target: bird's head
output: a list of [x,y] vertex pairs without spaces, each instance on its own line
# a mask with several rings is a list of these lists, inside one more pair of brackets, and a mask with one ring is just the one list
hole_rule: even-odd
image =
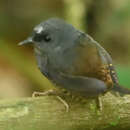
[[32,34],[25,40],[19,43],[19,45],[23,45],[33,43],[35,47],[43,51],[50,53],[49,51],[62,51],[68,49],[66,48],[70,48],[77,42],[75,41],[79,39],[78,38],[81,32],[74,28],[72,25],[68,24],[62,20],[60,20],[62,19],[52,18],[46,21],[41,23],[35,27],[34,28]]

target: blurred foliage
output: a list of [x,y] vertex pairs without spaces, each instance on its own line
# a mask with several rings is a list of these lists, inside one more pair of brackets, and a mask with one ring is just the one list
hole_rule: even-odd
[[44,78],[46,77],[42,77],[40,71],[38,71],[37,67],[32,60],[29,59],[29,57],[27,57],[22,53],[20,52],[18,48],[13,45],[11,45],[8,43],[4,41],[0,41],[1,48],[0,49],[1,54],[2,52],[3,57],[7,59],[11,65],[12,65],[24,75],[29,79],[30,79],[31,82],[38,86],[37,87],[37,88],[43,90],[41,89],[46,89],[46,87],[52,86],[51,85],[47,79]]
[[[129,35],[130,31],[130,1],[128,0],[120,1],[122,0],[114,0],[116,1],[111,0],[107,1],[101,0],[96,1],[92,0],[95,2],[92,2],[88,9],[88,11],[86,15],[87,27],[88,33],[91,35],[107,49],[110,53],[114,59],[115,61],[126,64],[129,62],[130,54],[130,39]],[[122,54],[121,52],[123,51],[124,53]]]
[[[17,44],[20,41],[26,38],[31,32],[33,27],[38,24],[42,21],[51,17],[59,17],[64,19],[78,28],[85,31],[93,37],[110,53],[114,60],[116,64],[121,64],[125,65],[117,68],[120,79],[120,82],[128,87],[130,84],[129,76],[130,68],[129,66],[130,62],[129,60],[130,56],[130,36],[129,38],[130,30],[130,0],[111,0],[107,1],[101,0],[58,0],[27,0],[29,1],[24,0],[20,1],[16,0],[0,0],[0,14],[1,18],[0,23],[0,58],[0,63],[1,63],[0,67],[4,64],[2,59],[6,60],[10,67],[11,68],[15,68],[21,75],[29,80],[32,87],[34,90],[39,90],[49,88],[48,86],[51,86],[47,79],[43,77],[37,68],[34,57],[32,55],[32,47],[18,47]],[[2,68],[6,72],[6,68]]]
[[124,66],[126,67],[120,66],[117,67],[117,72],[119,79],[120,83],[122,86],[130,88],[130,67],[126,66],[128,67]]

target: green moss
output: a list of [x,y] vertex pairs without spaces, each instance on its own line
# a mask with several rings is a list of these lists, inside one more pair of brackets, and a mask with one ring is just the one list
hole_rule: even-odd
[[114,126],[118,125],[118,124],[120,120],[120,116],[117,116],[116,120],[115,118],[115,121],[110,122],[109,125]]
[[91,103],[90,105],[90,109],[92,112],[96,112],[97,108],[95,104]]

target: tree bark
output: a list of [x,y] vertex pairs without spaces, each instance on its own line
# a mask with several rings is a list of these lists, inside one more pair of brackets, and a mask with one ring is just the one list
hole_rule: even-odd
[[103,109],[101,113],[96,107],[95,101],[90,99],[85,102],[87,103],[82,103],[78,101],[70,102],[69,103],[70,107],[69,112],[65,112],[65,106],[54,96],[47,96],[34,98],[30,98],[5,100],[1,100],[0,103],[0,130],[59,130],[112,130],[129,130],[130,128],[130,96],[118,97],[115,96],[109,93],[108,93],[104,96],[102,96]]

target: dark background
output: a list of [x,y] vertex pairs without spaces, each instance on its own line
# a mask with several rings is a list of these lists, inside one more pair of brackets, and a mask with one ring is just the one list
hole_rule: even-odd
[[108,0],[110,1],[102,0],[21,0],[0,0],[0,98],[22,97],[27,96],[31,96],[32,91],[38,91],[48,89],[52,86],[47,79],[43,77],[37,68],[33,50],[31,46],[21,47],[17,46],[18,42],[24,40],[31,32],[33,27],[43,21],[51,17],[59,17],[74,25],[76,27],[88,33],[106,49],[111,55],[116,66],[119,75],[120,83],[126,86],[126,87],[130,87],[130,35],[130,0]]

